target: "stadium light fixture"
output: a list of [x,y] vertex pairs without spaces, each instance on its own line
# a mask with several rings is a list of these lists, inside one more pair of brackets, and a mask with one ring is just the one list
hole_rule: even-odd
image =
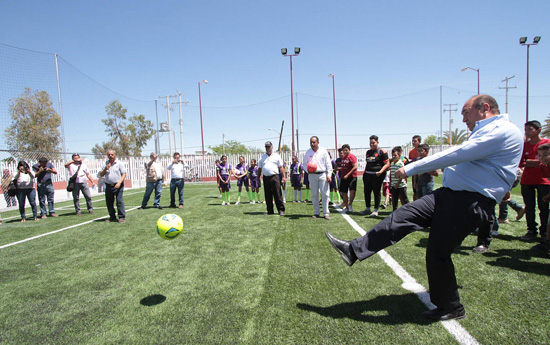
[[520,37],[520,45],[526,46],[527,48],[527,67],[526,86],[526,122],[529,121],[529,68],[529,49],[531,45],[536,45],[540,42],[541,38],[541,36],[535,36],[532,43],[531,44],[527,43],[527,37]]

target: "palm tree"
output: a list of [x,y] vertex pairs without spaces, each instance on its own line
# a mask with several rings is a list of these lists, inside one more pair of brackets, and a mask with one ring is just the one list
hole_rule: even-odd
[[455,130],[451,132],[451,135],[449,139],[449,131],[445,131],[443,137],[443,141],[449,144],[456,145],[458,145],[462,143],[467,139],[467,135],[466,130],[463,129],[459,131],[459,129],[455,127]]

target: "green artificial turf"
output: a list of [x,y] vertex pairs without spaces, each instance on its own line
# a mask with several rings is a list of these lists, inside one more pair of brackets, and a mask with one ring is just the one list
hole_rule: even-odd
[[[104,223],[107,212],[102,196],[94,197],[95,215],[75,216],[71,201],[56,204],[60,217],[19,223],[17,210],[3,213],[4,222],[0,227],[0,246],[74,225],[80,226],[8,247],[0,250],[0,343],[11,344],[451,344],[458,343],[441,324],[428,322],[418,315],[427,309],[415,294],[403,289],[401,280],[377,255],[350,268],[346,266],[324,238],[324,231],[329,230],[345,240],[359,236],[343,217],[331,209],[332,220],[312,219],[312,204],[291,203],[293,192],[289,187],[285,216],[264,216],[265,204],[248,204],[245,192],[240,205],[222,206],[215,184],[189,184],[185,186],[185,209],[132,209],[140,205],[144,190],[126,190],[127,222],[123,224]],[[483,254],[471,253],[477,237],[470,235],[453,256],[463,304],[468,317],[458,323],[481,344],[546,344],[550,338],[549,313],[550,257],[530,251],[532,244],[519,241],[526,229],[524,220],[501,225],[500,236],[491,243],[491,250]],[[424,258],[428,232],[419,230],[386,250],[419,283],[427,287]],[[184,234],[172,241],[162,240],[155,232],[156,220],[165,213],[176,213],[184,219]],[[366,231],[379,221],[354,213],[350,216]],[[354,209],[358,211],[365,207],[360,183]],[[161,205],[168,205],[168,190],[164,189]],[[520,202],[521,197],[515,189],[513,197]],[[510,209],[510,220],[515,219],[515,212]],[[391,210],[381,211],[381,217],[388,215]]]

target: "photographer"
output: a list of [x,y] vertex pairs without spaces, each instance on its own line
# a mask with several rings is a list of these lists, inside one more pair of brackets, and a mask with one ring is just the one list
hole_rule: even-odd
[[94,186],[94,182],[92,177],[88,170],[87,166],[82,160],[79,154],[72,154],[72,160],[67,162],[65,166],[69,171],[70,178],[76,174],[76,178],[74,190],[72,191],[74,204],[76,213],[77,216],[81,216],[81,211],[79,202],[80,190],[85,198],[88,210],[90,214],[94,214],[91,195],[86,178],[90,181],[92,186]]
[[48,159],[44,157],[39,159],[39,163],[35,164],[32,168],[36,175],[37,183],[37,190],[38,194],[41,213],[41,218],[44,219],[47,217],[46,202],[46,198],[47,196],[49,216],[53,217],[57,217],[54,207],[54,195],[55,191],[53,185],[52,178],[52,174],[57,174],[56,170],[52,163],[48,161]]
[[146,190],[143,198],[141,207],[138,209],[145,209],[150,198],[150,196],[153,190],[155,191],[155,196],[153,206],[158,209],[163,209],[160,205],[160,201],[162,192],[162,186],[164,182],[164,170],[161,164],[157,160],[158,156],[154,151],[150,155],[150,161],[144,165],[147,171],[146,186]]
[[173,161],[168,167],[171,173],[170,191],[170,195],[171,199],[169,207],[172,208],[176,208],[175,199],[175,194],[176,188],[178,189],[179,199],[179,208],[182,209],[184,204],[183,189],[184,191],[184,164],[179,153],[175,152],[173,156]]
[[25,207],[25,198],[27,198],[31,207],[33,213],[33,217],[36,222],[38,220],[37,215],[37,211],[35,199],[36,199],[36,193],[34,189],[34,182],[33,184],[34,176],[29,165],[24,161],[19,161],[17,167],[18,171],[15,176],[17,188],[17,197],[19,204],[19,209],[21,217],[21,222],[26,222]]

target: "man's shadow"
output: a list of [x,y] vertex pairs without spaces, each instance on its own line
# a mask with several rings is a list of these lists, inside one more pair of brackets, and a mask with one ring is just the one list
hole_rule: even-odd
[[302,310],[314,312],[326,317],[330,317],[335,319],[346,318],[362,322],[386,324],[387,325],[393,325],[410,323],[426,325],[432,322],[423,318],[419,315],[427,309],[414,293],[401,295],[379,296],[369,300],[341,303],[326,307],[310,305],[311,304],[298,303],[297,307]]

